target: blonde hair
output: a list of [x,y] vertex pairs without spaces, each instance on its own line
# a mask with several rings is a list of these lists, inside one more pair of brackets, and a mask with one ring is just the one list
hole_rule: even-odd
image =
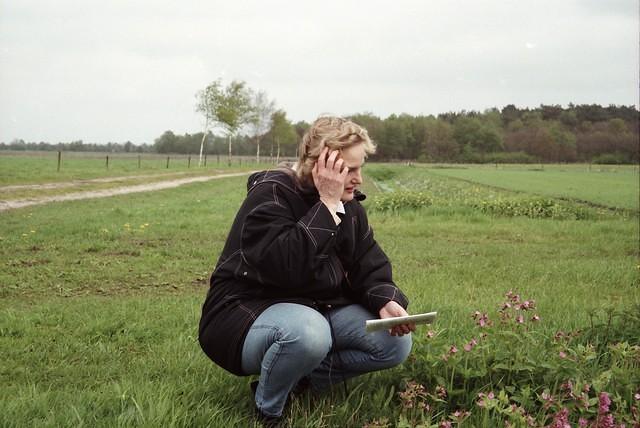
[[375,153],[376,147],[365,129],[351,121],[344,118],[332,116],[322,116],[316,119],[304,135],[299,148],[299,156],[298,167],[296,172],[297,176],[303,183],[309,181],[311,176],[311,172],[323,149],[327,147],[332,150],[338,150],[348,148],[358,144],[364,144],[364,149],[366,155]]

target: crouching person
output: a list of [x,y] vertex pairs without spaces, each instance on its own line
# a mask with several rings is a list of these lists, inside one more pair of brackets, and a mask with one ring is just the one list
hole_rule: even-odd
[[203,306],[199,330],[201,348],[217,364],[235,375],[259,375],[259,381],[252,385],[257,414],[266,421],[278,421],[290,393],[296,387],[308,386],[315,390],[323,390],[334,384],[365,373],[390,368],[402,363],[410,353],[413,324],[400,325],[389,331],[365,333],[365,320],[407,315],[407,298],[393,282],[390,262],[375,240],[364,209],[359,202],[365,197],[358,189],[362,182],[361,170],[367,155],[376,150],[365,129],[350,121],[336,117],[319,117],[302,138],[299,161],[291,168],[284,167],[252,174],[248,181],[248,194],[238,212],[210,282],[210,288]]

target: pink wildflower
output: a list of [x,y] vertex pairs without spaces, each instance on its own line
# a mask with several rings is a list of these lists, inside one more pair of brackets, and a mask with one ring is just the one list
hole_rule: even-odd
[[615,428],[615,422],[613,416],[614,415],[608,414],[602,418],[598,417],[597,427],[600,428]]
[[536,314],[532,316],[531,321],[536,322],[540,320],[540,317]]
[[478,393],[478,399],[476,403],[477,406],[482,408],[486,407],[486,402],[483,400],[486,398],[486,394],[482,393]]
[[433,338],[435,336],[435,332],[431,330],[429,330],[426,334],[427,338]]
[[567,408],[562,408],[560,411],[555,414],[553,422],[550,426],[552,428],[571,428],[571,426],[568,421],[568,415],[569,413]]
[[545,409],[549,409],[554,404],[555,400],[555,398],[547,392],[545,390],[541,395],[541,397],[544,402],[543,406]]
[[573,392],[573,383],[569,379],[568,381],[562,384],[561,383],[561,388],[569,398],[571,398],[575,399],[576,397]]
[[567,356],[565,352],[561,351],[559,353],[559,357],[563,359],[567,358]]
[[589,407],[589,403],[588,394],[584,392],[583,392],[577,400],[577,404],[582,406],[584,409],[588,409]]
[[607,392],[601,392],[599,396],[599,408],[598,410],[600,414],[608,413],[611,402],[611,401]]
[[523,324],[524,323],[524,319],[523,315],[518,315],[516,318],[516,322],[519,324]]
[[526,415],[526,422],[529,427],[534,427],[536,426],[536,422],[534,417],[530,415]]
[[440,398],[443,399],[447,397],[447,392],[445,388],[443,386],[439,385],[437,387],[436,385],[435,391],[436,395]]
[[578,426],[581,428],[586,428],[588,426],[589,422],[589,421],[584,418],[580,417],[578,421]]
[[472,317],[476,322],[478,326],[483,327],[490,325],[491,323],[488,317],[488,314],[484,313],[480,313],[479,311],[475,311]]
[[638,401],[640,401],[640,393],[635,393],[634,395],[634,399]]
[[452,423],[450,421],[442,420],[439,425],[439,428],[450,428],[452,427]]
[[502,306],[502,310],[503,310],[511,308],[511,304],[508,302],[504,302]]
[[471,338],[473,339],[468,343],[463,346],[465,347],[463,347],[466,352],[470,352],[477,344],[478,343],[476,339],[475,338]]
[[455,345],[451,345],[450,349],[449,350],[449,354],[452,355],[458,352],[458,350],[456,346]]

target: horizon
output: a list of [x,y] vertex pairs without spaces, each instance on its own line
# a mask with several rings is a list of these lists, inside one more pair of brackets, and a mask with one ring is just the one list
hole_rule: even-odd
[[344,116],[368,112],[384,119],[393,113],[425,116],[464,111],[479,111],[509,105],[532,109],[544,105],[592,104],[640,107],[638,88],[639,54],[638,5],[636,0],[554,2],[549,0],[526,4],[497,1],[452,3],[441,0],[427,3],[411,0],[392,6],[381,0],[369,1],[366,6],[354,1],[298,4],[287,0],[274,4],[252,0],[240,3],[186,1],[180,4],[150,2],[78,3],[72,0],[11,2],[0,0],[3,12],[0,16],[0,141],[90,141],[99,144],[121,141],[149,144],[168,128],[180,134],[202,131],[204,120],[195,110],[197,92],[216,79],[245,81],[250,88],[265,91],[294,123],[303,120],[309,123],[324,112]]

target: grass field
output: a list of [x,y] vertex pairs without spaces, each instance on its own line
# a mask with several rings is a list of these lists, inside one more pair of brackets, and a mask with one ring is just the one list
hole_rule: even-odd
[[542,169],[521,167],[517,169],[509,168],[429,168],[431,173],[511,190],[548,196],[589,202],[595,204],[613,208],[622,208],[638,210],[640,195],[640,180],[637,167],[628,166],[608,167],[599,168],[594,166],[590,169],[584,166],[564,165],[548,166]]
[[[640,393],[640,356],[637,311],[640,306],[638,215],[598,209],[575,202],[561,202],[593,213],[580,220],[486,214],[477,208],[477,200],[525,198],[531,193],[552,196],[563,189],[562,181],[550,180],[545,191],[498,184],[483,168],[463,170],[466,176],[447,177],[452,170],[368,164],[364,189],[371,195],[365,202],[376,237],[394,264],[395,280],[411,299],[411,312],[437,310],[441,316],[432,329],[422,327],[414,336],[414,354],[402,367],[350,381],[348,398],[340,390],[320,397],[306,395],[292,402],[286,424],[297,427],[436,426],[444,420],[461,421],[460,426],[500,426],[526,420],[508,409],[515,404],[540,425],[549,424],[562,405],[569,408],[574,425],[578,416],[596,418],[598,393],[609,392],[616,419],[631,425],[635,393]],[[157,192],[52,204],[0,213],[0,250],[3,265],[0,282],[0,426],[254,426],[247,378],[235,378],[214,366],[200,350],[197,341],[197,324],[209,277],[245,190],[245,178],[230,178]],[[429,193],[432,203],[420,209],[374,210],[376,199],[398,190]],[[499,323],[501,305],[510,289],[536,304],[522,326]],[[589,382],[591,407],[584,410],[562,395],[562,383],[570,380],[576,385]],[[475,350],[463,351],[463,345],[481,332],[471,316],[475,310],[486,314],[495,323]],[[576,199],[605,203],[586,180]],[[609,188],[616,206],[629,207],[625,185]],[[496,398],[477,405],[477,393],[495,392]],[[571,342],[556,342],[553,338],[559,330],[572,336]],[[445,400],[433,395],[437,384],[447,388]],[[555,404],[544,407],[544,389],[555,397]],[[519,194],[484,186],[483,181],[492,186],[514,188]],[[425,385],[428,393],[413,389],[411,380]],[[574,173],[573,184],[580,187],[580,174]],[[529,320],[534,312],[541,319],[536,324]],[[452,344],[460,350],[451,354]]]
[[[74,180],[85,180],[126,176],[139,175],[150,177],[155,175],[174,174],[201,174],[217,169],[237,168],[252,165],[256,168],[255,157],[233,157],[231,166],[228,165],[227,157],[223,155],[208,155],[202,166],[198,168],[198,155],[187,155],[173,154],[169,155],[155,154],[72,152],[62,152],[61,166],[58,171],[57,152],[28,152],[28,155],[16,152],[0,152],[0,186],[51,183]],[[269,162],[269,157],[262,157],[260,161]],[[107,155],[110,161],[107,167]],[[269,166],[266,162],[263,167]],[[167,166],[167,157],[169,161]]]

